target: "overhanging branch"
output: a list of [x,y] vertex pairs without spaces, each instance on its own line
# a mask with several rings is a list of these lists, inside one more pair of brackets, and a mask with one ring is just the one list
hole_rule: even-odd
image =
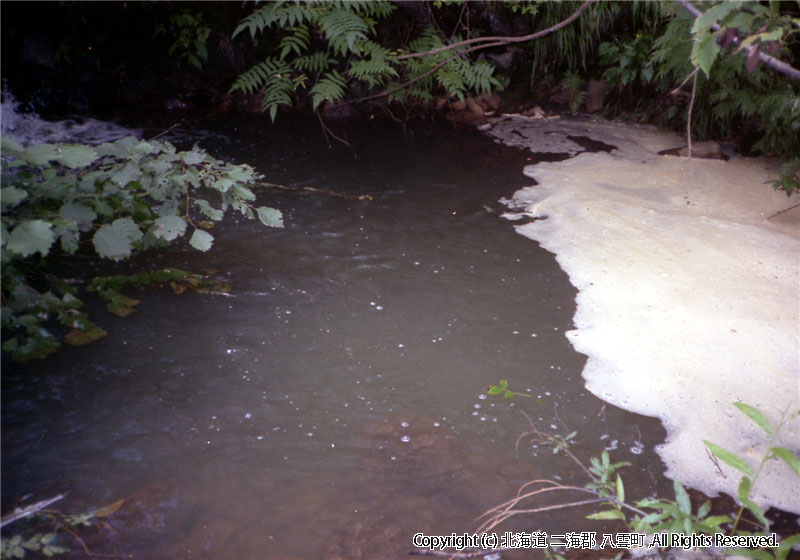
[[[759,60],[769,67],[795,80],[800,80],[800,71],[786,63],[758,50],[757,55]],[[695,18],[699,17],[703,14],[687,0],[677,0],[679,4]],[[751,55],[753,50],[758,48],[758,46],[748,45],[743,47],[746,52]],[[718,31],[722,28],[716,23],[711,25],[712,31]],[[741,41],[737,37],[732,40],[734,45],[739,45]]]

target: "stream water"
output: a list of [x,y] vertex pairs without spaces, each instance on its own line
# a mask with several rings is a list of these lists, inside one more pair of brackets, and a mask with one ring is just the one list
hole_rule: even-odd
[[[478,134],[420,123],[405,132],[395,124],[366,123],[347,132],[352,146],[326,145],[317,123],[281,122],[273,129],[256,119],[231,118],[181,128],[174,142],[198,142],[216,156],[254,165],[269,181],[295,187],[311,186],[349,195],[371,195],[371,200],[271,191],[261,195],[258,202],[279,207],[286,213],[284,230],[231,218],[215,230],[216,243],[208,254],[177,248],[140,257],[120,270],[164,266],[214,270],[233,286],[230,296],[162,291],[144,292],[136,314],[122,320],[97,309],[96,321],[111,333],[103,341],[84,348],[66,348],[47,360],[23,365],[4,363],[2,394],[3,513],[29,493],[38,499],[69,490],[59,508],[73,513],[127,500],[104,526],[81,533],[93,553],[133,554],[137,558],[397,558],[409,551],[413,533],[444,534],[473,530],[476,516],[514,495],[519,485],[538,476],[584,485],[585,475],[560,454],[523,444],[515,451],[516,436],[530,428],[524,410],[540,428],[555,432],[577,431],[576,453],[584,458],[610,447],[614,459],[631,461],[625,488],[639,497],[663,488],[662,465],[654,449],[664,435],[659,422],[609,407],[586,391],[580,374],[586,358],[574,352],[563,334],[571,328],[575,291],[551,254],[515,232],[497,200],[532,182],[521,174],[535,155],[497,144]],[[562,510],[508,524],[513,527],[554,532],[599,530],[602,526],[582,518],[590,511]],[[501,379],[530,398],[486,397],[487,386]]]

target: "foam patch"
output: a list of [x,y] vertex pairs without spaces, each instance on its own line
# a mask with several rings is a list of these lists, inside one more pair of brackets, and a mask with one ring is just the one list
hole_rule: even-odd
[[[583,374],[588,389],[607,402],[637,413],[660,417],[669,435],[659,450],[670,476],[711,496],[721,491],[736,496],[740,473],[720,462],[722,474],[705,453],[704,438],[758,464],[769,442],[765,433],[731,404],[742,401],[758,408],[776,423],[784,410],[800,409],[800,209],[771,217],[796,201],[763,183],[777,177],[774,161],[739,158],[727,162],[660,156],[655,152],[681,145],[683,139],[650,128],[563,120],[542,122],[520,117],[503,117],[489,133],[502,142],[526,147],[535,152],[558,143],[557,137],[580,134],[618,147],[611,153],[581,153],[566,161],[528,166],[524,171],[540,184],[517,191],[509,202],[513,216],[547,217],[515,228],[552,252],[578,290],[575,329],[566,334],[577,351],[589,356]],[[775,506],[800,515],[800,480],[781,460],[766,463],[752,496],[763,507]],[[776,444],[800,453],[800,421],[796,417],[785,425]]]

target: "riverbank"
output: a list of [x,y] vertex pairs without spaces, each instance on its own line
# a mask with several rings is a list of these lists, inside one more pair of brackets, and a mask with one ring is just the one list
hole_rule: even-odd
[[[575,329],[566,334],[575,349],[589,357],[583,373],[587,388],[606,401],[627,410],[660,418],[669,435],[658,451],[667,466],[666,475],[712,496],[721,491],[735,496],[740,476],[725,464],[715,465],[709,458],[702,440],[714,442],[756,464],[766,451],[765,433],[731,405],[734,401],[747,403],[760,409],[776,424],[783,411],[800,407],[800,305],[800,209],[774,215],[795,202],[764,183],[777,177],[775,162],[754,159],[702,160],[657,155],[659,151],[681,146],[685,139],[650,128],[566,120],[549,121],[507,116],[494,120],[488,133],[500,142],[540,152],[577,153],[566,161],[528,166],[524,172],[540,184],[517,191],[509,202],[509,219],[542,218],[517,226],[517,230],[554,254],[578,291]],[[752,495],[757,503],[800,514],[800,486],[794,483],[794,474],[784,462],[772,461],[766,465]],[[786,424],[776,443],[800,452],[800,421],[796,418]],[[582,153],[582,137],[617,147],[609,152]]]

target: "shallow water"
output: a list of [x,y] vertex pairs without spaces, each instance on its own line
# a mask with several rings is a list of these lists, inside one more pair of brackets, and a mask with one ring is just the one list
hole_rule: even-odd
[[[69,489],[60,509],[76,513],[128,498],[109,522],[116,532],[101,529],[85,537],[95,553],[132,553],[141,558],[390,558],[408,552],[413,533],[437,534],[470,531],[478,514],[512,496],[520,484],[536,476],[584,484],[583,474],[549,449],[515,448],[516,437],[529,427],[521,409],[546,431],[578,431],[576,452],[584,458],[609,446],[615,459],[635,462],[625,482],[630,495],[643,496],[655,491],[663,467],[653,448],[664,435],[659,422],[609,407],[586,391],[580,374],[586,359],[573,351],[563,333],[572,327],[575,291],[550,254],[516,233],[497,200],[532,182],[521,174],[531,155],[472,133],[421,124],[405,134],[398,126],[369,123],[348,132],[352,146],[327,147],[315,123],[281,123],[273,130],[255,119],[230,119],[183,128],[176,141],[196,141],[219,157],[252,164],[272,182],[373,197],[369,200],[270,192],[258,202],[283,209],[286,229],[267,229],[257,223],[230,219],[216,229],[214,249],[207,254],[181,249],[140,257],[133,265],[215,269],[233,288],[230,295],[143,293],[137,314],[123,320],[100,312],[96,319],[111,335],[91,347],[64,350],[46,361],[22,366],[3,363],[3,512],[28,493],[40,498]],[[601,530],[573,510],[530,520],[526,527],[557,532]],[[539,399],[486,397],[487,386],[500,380]]]

